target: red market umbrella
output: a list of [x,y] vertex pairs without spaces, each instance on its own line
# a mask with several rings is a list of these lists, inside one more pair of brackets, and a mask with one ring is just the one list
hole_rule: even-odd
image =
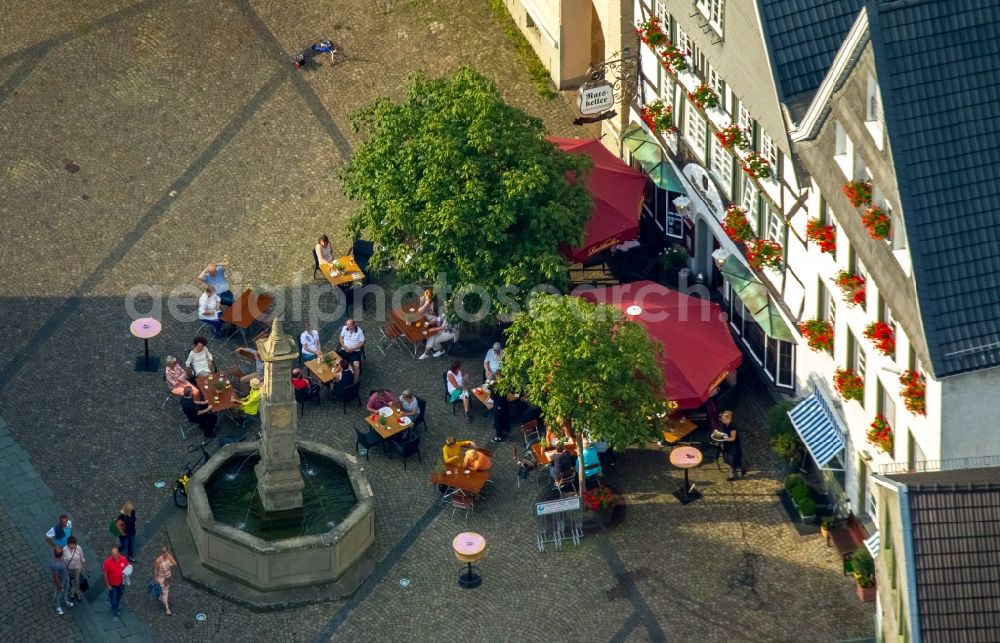
[[707,402],[710,393],[724,377],[740,365],[742,357],[729,332],[720,307],[716,304],[683,294],[650,281],[639,281],[610,287],[589,289],[573,293],[593,302],[615,306],[624,312],[628,318],[643,325],[651,337],[663,345],[663,367],[667,400],[677,401],[680,410],[696,408]]
[[609,151],[598,139],[572,139],[549,137],[548,140],[567,153],[586,154],[592,160],[593,168],[587,180],[587,187],[593,198],[594,208],[586,227],[583,245],[577,248],[566,247],[562,251],[570,260],[577,263],[586,261],[591,256],[638,237],[639,221],[647,179],[645,174],[632,168]]

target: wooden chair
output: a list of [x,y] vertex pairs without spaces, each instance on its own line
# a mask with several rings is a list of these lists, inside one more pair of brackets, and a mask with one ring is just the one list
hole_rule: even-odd
[[575,494],[577,492],[576,485],[576,481],[577,473],[575,468],[566,471],[554,479],[552,487],[559,492],[560,497],[563,497],[563,490],[567,487],[572,488]]
[[531,420],[523,424],[522,424],[520,428],[523,434],[525,448],[528,449],[532,443],[541,441],[541,439],[538,420]]
[[474,496],[461,490],[456,490],[444,496],[446,500],[452,507],[452,516],[454,517],[456,511],[461,510],[465,512],[465,520],[468,521],[469,514],[473,512],[474,506]]

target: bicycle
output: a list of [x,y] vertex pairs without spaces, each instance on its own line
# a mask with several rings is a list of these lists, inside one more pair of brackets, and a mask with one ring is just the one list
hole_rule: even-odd
[[201,454],[193,463],[185,465],[175,483],[175,487],[173,493],[173,499],[176,506],[183,509],[187,507],[187,492],[189,483],[194,471],[202,464],[208,460],[210,455],[205,447],[210,442],[206,440],[199,444],[192,444],[187,447],[187,453],[194,453],[200,449]]

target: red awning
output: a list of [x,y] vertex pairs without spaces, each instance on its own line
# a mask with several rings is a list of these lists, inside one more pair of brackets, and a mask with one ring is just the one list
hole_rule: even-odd
[[549,137],[548,140],[567,153],[585,154],[592,160],[593,168],[587,180],[587,187],[593,198],[594,208],[586,227],[583,245],[577,248],[565,248],[563,252],[572,262],[583,262],[592,256],[613,247],[634,239],[638,236],[641,210],[647,178],[641,171],[632,168],[609,151],[598,139],[570,139]]
[[729,332],[721,308],[716,304],[683,294],[650,281],[639,281],[621,285],[577,291],[573,293],[594,302],[612,305],[625,312],[628,318],[643,325],[651,337],[663,345],[664,375],[667,399],[676,401],[681,409],[697,408],[707,401],[709,394],[725,376],[740,365],[742,357]]

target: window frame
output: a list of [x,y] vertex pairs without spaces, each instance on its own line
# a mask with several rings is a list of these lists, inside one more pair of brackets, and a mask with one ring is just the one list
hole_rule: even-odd
[[[759,217],[760,209],[759,205],[760,201],[760,191],[751,179],[747,177],[744,181],[740,205],[746,210],[749,224],[755,235],[759,235],[760,226]],[[748,198],[752,193],[752,198]]]
[[835,147],[833,159],[844,175],[849,180],[855,179],[855,146],[846,129],[840,121],[835,121]]
[[711,157],[710,172],[720,186],[726,197],[731,197],[733,194],[733,185],[735,172],[734,167],[735,160],[732,154],[713,136],[711,139]]
[[[707,148],[708,124],[706,119],[702,117],[694,105],[689,102],[685,107],[684,132],[684,137],[694,152],[700,163],[704,164],[707,157]],[[692,128],[699,131],[691,132]]]
[[724,34],[725,0],[695,0],[695,6],[711,27],[721,38]]

